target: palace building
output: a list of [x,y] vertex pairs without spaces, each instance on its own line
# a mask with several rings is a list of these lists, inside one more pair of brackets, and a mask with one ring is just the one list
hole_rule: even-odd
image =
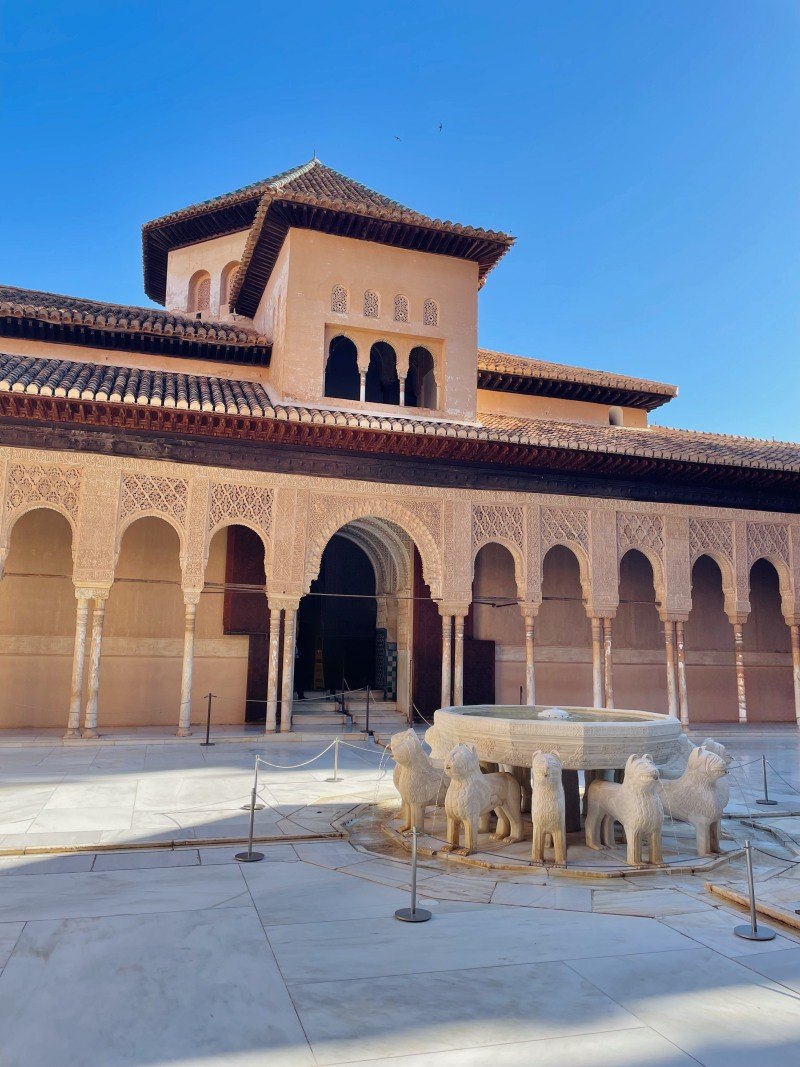
[[677,394],[673,385],[480,349],[477,325],[479,291],[514,240],[507,234],[425,217],[313,160],[300,167],[154,220],[143,227],[144,291],[159,308],[125,306],[10,287],[0,287],[0,727],[63,730],[69,737],[92,737],[113,726],[170,727],[182,735],[204,717],[208,692],[219,723],[263,722],[266,731],[289,731],[311,693],[373,685],[405,716],[463,702],[546,703],[638,708],[679,715],[684,722],[795,722],[800,707],[800,445],[654,427],[648,418]]

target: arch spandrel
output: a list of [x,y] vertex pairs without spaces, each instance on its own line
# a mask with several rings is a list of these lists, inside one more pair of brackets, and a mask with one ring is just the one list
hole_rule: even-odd
[[[308,540],[306,545],[303,590],[307,593],[312,582],[318,575],[324,550],[331,537],[344,526],[358,519],[387,520],[399,527],[416,545],[422,561],[423,576],[434,598],[441,597],[443,570],[440,551],[431,529],[433,515],[418,514],[399,501],[382,498],[340,497],[312,495],[310,505]],[[435,510],[440,512],[440,505],[432,502]],[[280,551],[280,545],[275,545],[275,552]]]
[[522,601],[526,600],[527,578],[525,544],[525,517],[522,505],[496,505],[474,504],[472,508],[472,545],[470,567],[470,583],[474,580],[475,562],[478,553],[485,545],[493,543],[500,545],[509,552],[513,560],[518,599]]

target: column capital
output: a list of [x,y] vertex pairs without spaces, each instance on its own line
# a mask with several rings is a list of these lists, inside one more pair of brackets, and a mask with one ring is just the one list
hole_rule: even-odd
[[440,616],[444,617],[449,616],[455,616],[464,617],[469,613],[470,603],[446,601],[438,601],[437,606]]
[[532,619],[536,617],[541,606],[541,602],[527,601],[519,601],[519,609],[524,619]]
[[663,623],[670,622],[678,622],[687,623],[689,616],[689,612],[669,611],[659,608],[659,618]]
[[728,616],[729,622],[735,627],[744,625],[747,621],[748,615],[747,613],[730,613]]
[[182,590],[184,603],[185,606],[197,606],[199,602],[202,592],[202,588],[185,588]]
[[604,620],[610,620],[615,618],[617,609],[616,606],[612,607],[586,603],[585,606],[587,615],[589,619]]
[[273,596],[268,594],[268,606],[270,610],[298,611],[301,598],[297,597]]
[[107,600],[111,589],[111,585],[101,585],[93,586],[80,584],[75,583],[75,595],[77,599],[96,600],[103,601]]

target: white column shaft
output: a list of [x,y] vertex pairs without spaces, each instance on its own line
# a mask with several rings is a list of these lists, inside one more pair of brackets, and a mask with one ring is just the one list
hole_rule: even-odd
[[535,678],[534,655],[534,616],[526,615],[524,619],[525,625],[525,697],[527,706],[533,706],[535,702]]
[[294,684],[295,650],[296,626],[297,610],[293,608],[286,608],[284,618],[284,636],[282,674],[281,732],[291,731],[292,726],[292,719]]
[[83,736],[88,738],[97,737],[98,700],[103,630],[105,607],[105,600],[95,599],[92,620],[92,632],[89,662],[88,689],[84,720]]
[[266,708],[266,733],[272,733],[276,731],[279,663],[279,650],[281,619],[281,610],[274,608],[269,610],[269,636],[268,669]]
[[602,619],[591,617],[592,643],[593,694],[593,706],[597,708],[603,707],[603,668],[602,645]]
[[73,655],[73,664],[71,682],[70,702],[66,737],[76,738],[80,736],[81,705],[84,679],[86,646],[89,609],[89,599],[85,596],[78,596],[77,601],[76,626]]
[[442,664],[441,687],[441,707],[451,706],[451,643],[452,615],[447,614],[442,616]]
[[678,688],[678,697],[680,720],[684,726],[688,726],[689,720],[685,654],[685,633],[683,621],[677,621],[675,625],[676,633],[676,653]]
[[747,723],[747,716],[743,638],[743,629],[742,624],[736,622],[733,626],[737,691],[738,717],[740,723]]
[[453,691],[453,706],[463,706],[463,663],[464,641],[464,616],[456,615],[454,619],[454,668]]
[[366,372],[360,372],[360,394],[359,398],[361,402],[365,402],[366,384]]
[[603,618],[604,677],[604,707],[609,708],[614,708],[613,681],[612,638],[612,622],[611,618]]
[[675,649],[675,623],[670,619],[664,621],[665,638],[666,666],[668,701],[668,711],[670,715],[677,717],[678,713],[677,683],[676,674]]
[[180,707],[179,712],[178,736],[189,736],[191,732],[190,726],[191,720],[191,699],[195,629],[197,604],[185,602],[185,622],[181,685]]

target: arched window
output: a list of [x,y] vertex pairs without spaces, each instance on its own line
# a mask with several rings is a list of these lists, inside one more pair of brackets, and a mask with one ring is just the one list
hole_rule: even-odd
[[369,365],[366,378],[365,400],[368,402],[399,405],[399,382],[396,365],[396,353],[390,344],[381,341],[372,345]]
[[231,289],[234,278],[240,264],[234,261],[226,265],[221,273],[220,286],[220,307],[229,305]]
[[406,379],[405,396],[406,406],[433,409],[437,408],[437,389],[434,371],[434,362],[431,354],[425,347],[417,346],[410,353],[408,374]]
[[357,362],[357,352],[355,344],[349,339],[338,335],[330,343],[328,360],[326,364],[324,390],[325,396],[358,401],[360,397],[360,379]]
[[439,327],[439,311],[437,303],[431,299],[424,300],[423,317],[423,324],[427,326]]
[[333,313],[346,314],[348,310],[348,296],[347,291],[342,285],[337,285],[333,287],[331,295],[331,310]]
[[401,295],[397,295],[394,299],[394,321],[407,323],[409,320],[409,306],[407,298]]
[[616,406],[614,406],[609,409],[609,425],[614,426],[623,426],[623,412],[621,408]]
[[199,312],[208,313],[210,309],[210,288],[211,282],[209,273],[206,271],[198,271],[193,275],[189,285],[189,292],[188,311],[194,313]]
[[377,318],[379,315],[379,298],[377,293],[372,290],[367,290],[364,295],[363,311],[364,317]]

